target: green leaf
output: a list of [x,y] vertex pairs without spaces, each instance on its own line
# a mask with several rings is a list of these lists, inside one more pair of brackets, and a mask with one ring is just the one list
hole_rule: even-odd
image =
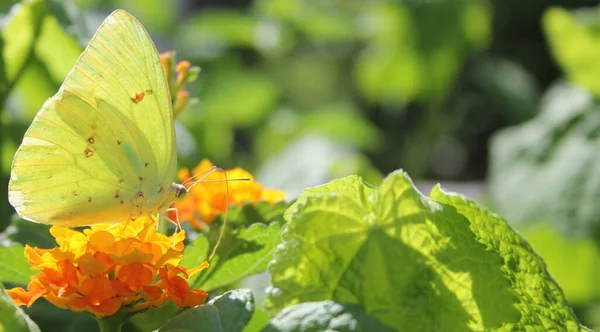
[[600,188],[600,156],[597,152],[600,141],[600,107],[586,91],[564,83],[559,83],[550,88],[542,100],[540,113],[533,119],[520,125],[507,128],[496,133],[491,141],[490,154],[490,186],[493,199],[500,213],[521,229],[521,224],[542,221],[549,221],[566,234],[582,236],[598,236],[600,232],[600,206],[597,199]]
[[501,219],[456,194],[447,194],[435,187],[429,199],[418,192],[409,177],[401,170],[389,175],[377,190],[363,183],[359,177],[351,176],[305,192],[286,213],[287,226],[269,269],[272,285],[267,302],[274,312],[297,303],[330,300],[340,303],[358,304],[384,324],[405,331],[461,331],[503,329],[523,330],[527,329],[576,331],[581,329],[558,286],[548,274],[545,265],[526,242]]
[[[543,257],[548,266],[548,270],[560,285],[570,304],[578,306],[590,305],[600,297],[600,284],[596,281],[600,270],[600,250],[593,239],[577,239],[569,238],[546,223],[541,223],[534,225],[528,225],[519,230],[536,251]],[[575,258],[577,263],[573,264]]]
[[24,256],[24,247],[19,244],[13,244],[8,247],[0,244],[0,281],[16,283],[25,285],[29,283],[30,277],[36,274],[31,268]]
[[38,326],[25,314],[21,308],[15,305],[10,297],[6,292],[2,284],[0,282],[0,331],[21,332],[39,332],[40,330]]
[[169,301],[158,308],[150,309],[142,313],[135,315],[129,319],[129,322],[137,328],[137,330],[144,331],[155,331],[162,326],[179,312],[181,311],[173,302]]
[[597,96],[600,95],[600,82],[596,79],[600,73],[600,65],[597,59],[597,51],[600,46],[600,33],[598,21],[600,17],[600,10],[597,8],[588,8],[579,10],[572,13],[562,8],[550,8],[545,13],[543,19],[543,25],[547,36],[549,40],[552,52],[556,60],[572,82],[585,87],[593,94]]
[[[496,254],[502,262],[501,269],[502,275],[509,283],[513,294],[516,298],[512,305],[518,310],[521,316],[518,323],[513,324],[507,323],[503,326],[519,330],[532,328],[548,330],[554,329],[572,331],[587,330],[578,324],[577,319],[568,305],[561,289],[547,271],[545,262],[519,234],[515,233],[507,223],[497,215],[486,210],[473,201],[469,200],[458,194],[445,192],[439,185],[432,189],[430,196],[432,200],[453,208],[470,223],[470,228],[477,240],[488,250]],[[492,297],[484,299],[480,303],[484,303],[491,309],[497,300]],[[482,293],[493,293],[483,289]],[[493,314],[492,310],[486,314]]]
[[220,296],[215,298],[208,303],[187,310],[172,319],[159,329],[159,332],[178,331],[197,331],[200,326],[202,331],[211,332],[233,332],[242,331],[251,318],[254,311],[254,299],[252,293],[246,289],[237,289],[239,290],[230,291]]
[[343,331],[347,332],[356,331],[379,331],[383,332],[395,330],[383,324],[364,311],[361,306],[354,304],[339,304],[332,301],[324,301],[322,302],[311,302],[299,304],[288,307],[283,310],[269,322],[269,325],[264,328],[261,332],[289,332],[312,331]]
[[[257,223],[245,228],[246,227],[239,228],[233,231],[229,230],[225,232],[220,245],[215,255],[211,261],[211,265],[208,270],[198,274],[189,280],[191,288],[200,288],[206,291],[210,291],[215,289],[235,282],[247,276],[263,272],[266,270],[267,266],[273,255],[274,249],[280,242],[281,225],[275,222],[268,225]],[[209,236],[214,244],[218,235],[218,231],[215,227]],[[206,252],[204,257],[208,256],[208,252]],[[186,254],[184,251],[184,258]]]
[[11,14],[1,32],[1,37],[3,41],[2,57],[4,62],[6,78],[11,85],[13,84],[25,67],[33,53],[36,40],[39,34],[45,12],[45,1],[37,0],[30,1],[24,1],[14,6],[11,10]]
[[[234,227],[243,226],[248,226],[254,223],[259,223],[267,225],[273,222],[285,223],[283,216],[284,213],[291,204],[291,202],[284,201],[280,201],[272,205],[265,201],[262,201],[256,204],[252,203],[246,203],[240,206],[238,205],[233,206],[228,210],[227,219],[227,225]],[[218,223],[222,223],[224,218],[224,214],[220,214],[215,221]]]

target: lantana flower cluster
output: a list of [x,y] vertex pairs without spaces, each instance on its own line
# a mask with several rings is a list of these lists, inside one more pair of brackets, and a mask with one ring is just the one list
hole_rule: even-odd
[[7,291],[16,304],[30,306],[37,300],[42,297],[58,307],[69,309],[75,312],[87,311],[99,317],[111,316],[120,310],[131,313],[158,306],[170,300],[180,307],[191,307],[204,303],[208,294],[201,290],[191,290],[186,279],[208,267],[207,261],[195,268],[187,269],[179,265],[182,259],[185,235],[183,230],[168,236],[156,232],[155,221],[147,217],[123,223],[112,225],[99,225],[86,229],[82,232],[63,227],[53,226],[50,231],[59,246],[49,249],[42,249],[26,246],[24,253],[32,268],[41,270],[38,276],[32,277],[27,289],[15,288]]
[[[245,203],[257,203],[261,201],[265,201],[272,205],[286,197],[284,191],[263,188],[260,183],[255,181],[250,173],[239,167],[230,170],[209,172],[215,166],[207,159],[203,159],[191,172],[186,167],[178,172],[178,178],[183,183],[194,176],[194,181],[189,181],[187,186],[191,188],[183,201],[174,204],[173,206],[177,211],[177,216],[173,210],[169,217],[174,220],[178,217],[180,221],[187,221],[193,228],[203,229],[220,214],[225,212],[230,205],[241,205]],[[249,181],[238,181],[245,178]]]

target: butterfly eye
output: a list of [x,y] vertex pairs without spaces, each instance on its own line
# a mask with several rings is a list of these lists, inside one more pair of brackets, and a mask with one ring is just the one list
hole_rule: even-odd
[[183,196],[183,195],[187,193],[187,191],[186,187],[180,184],[173,183],[171,188],[175,190],[175,196],[178,198]]

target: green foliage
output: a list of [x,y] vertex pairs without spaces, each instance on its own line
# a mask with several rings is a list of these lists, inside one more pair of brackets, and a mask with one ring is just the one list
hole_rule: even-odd
[[11,299],[4,289],[4,288],[0,282],[0,331],[23,332],[40,332],[39,328],[28,316],[24,314],[23,310],[13,304]]
[[501,219],[459,195],[446,193],[438,187],[434,188],[429,199],[420,194],[405,173],[398,171],[388,176],[378,189],[367,185],[358,176],[340,179],[319,187],[307,189],[286,213],[287,224],[283,242],[278,248],[269,270],[273,287],[269,292],[269,305],[274,312],[297,303],[327,300],[361,305],[376,318],[386,325],[418,331],[424,330],[537,329],[581,330],[560,289],[548,273],[542,260],[521,237]]
[[[281,225],[278,223],[273,223],[267,226],[263,224],[254,224],[246,228],[242,227],[232,232],[226,232],[217,251],[211,262],[211,267],[205,272],[189,280],[191,286],[195,288],[200,288],[208,291],[225,286],[247,276],[265,271],[268,263],[272,257],[275,247],[279,242],[279,238],[281,231]],[[196,253],[198,251],[197,244],[201,248],[209,249],[202,237],[199,236],[191,250]],[[209,252],[204,250],[204,255],[193,256],[195,261],[200,257],[204,257],[208,258]]]
[[187,310],[170,320],[158,330],[159,332],[190,331],[197,331],[200,326],[203,331],[212,332],[237,332],[242,331],[244,327],[250,320],[254,311],[254,299],[252,294],[249,290],[243,289],[230,291],[220,296],[216,297],[208,303]]
[[365,49],[357,60],[355,67],[355,78],[358,86],[368,99],[392,102],[402,102],[416,99],[429,100],[442,98],[456,75],[465,55],[470,50],[483,48],[487,43],[489,36],[488,20],[490,11],[486,1],[451,1],[432,3],[422,3],[410,1],[401,2],[401,6],[391,1],[377,1],[363,9],[364,13],[361,19],[367,22],[377,22],[371,30],[365,32],[367,44]]
[[24,247],[19,244],[13,244],[9,246],[0,245],[0,281],[6,282],[10,282],[25,285],[29,283],[30,277],[36,274],[30,267],[24,256]]
[[544,16],[544,27],[552,48],[552,51],[556,60],[562,67],[567,77],[573,82],[586,88],[594,95],[600,95],[600,84],[597,79],[598,73],[600,73],[600,65],[597,60],[597,54],[600,47],[600,12],[598,8],[582,9],[572,13],[564,9],[555,7],[547,10]]
[[502,130],[495,135],[491,145],[491,158],[490,177],[492,194],[499,211],[510,220],[516,223],[524,223],[548,220],[554,223],[557,228],[574,235],[597,235],[600,230],[600,211],[597,201],[597,194],[600,189],[600,180],[597,170],[600,165],[597,152],[598,134],[600,127],[600,119],[597,105],[586,91],[561,82],[552,88],[545,95],[541,105],[540,114],[535,118],[521,125]]
[[321,302],[313,302],[303,303],[288,307],[282,311],[270,321],[268,325],[261,332],[289,332],[312,331],[322,331],[329,330],[349,332],[352,331],[382,331],[380,332],[394,331],[394,329],[384,325],[365,312],[361,306],[353,304],[342,305],[331,301],[325,301]]

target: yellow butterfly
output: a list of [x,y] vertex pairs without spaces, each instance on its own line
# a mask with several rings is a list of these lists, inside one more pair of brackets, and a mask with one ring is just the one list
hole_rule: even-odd
[[163,211],[187,192],[184,186],[172,182],[175,175],[177,162],[172,105],[168,84],[157,50],[145,29],[133,16],[122,10],[116,10],[103,22],[56,94],[45,102],[26,133],[13,161],[9,186],[9,201],[22,218],[36,222],[70,227],[122,221]]

